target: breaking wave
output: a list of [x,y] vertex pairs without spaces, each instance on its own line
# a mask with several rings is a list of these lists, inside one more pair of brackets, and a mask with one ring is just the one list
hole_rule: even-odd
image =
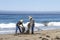
[[[0,26],[0,28],[12,28],[16,27],[16,23],[12,23],[4,24],[6,23],[1,23]],[[39,23],[35,23],[35,27],[45,26],[44,25],[44,24]],[[23,23],[24,27],[27,27],[27,25],[29,22],[25,23]]]
[[[43,30],[47,30],[52,29],[60,28],[59,25],[60,27],[60,22],[50,22],[46,24],[48,25],[47,26],[46,28],[44,23],[35,23],[35,31]],[[14,33],[16,28],[16,23],[0,23],[0,34],[10,33]],[[24,27],[27,28],[27,25],[29,22],[25,23],[23,23]],[[57,26],[57,27],[56,28],[56,26]]]
[[[12,28],[16,27],[16,23],[0,23],[0,28]],[[50,22],[46,25],[49,26],[60,26],[60,22]],[[37,27],[44,26],[44,23],[35,23],[35,27]],[[24,27],[27,27],[27,25],[29,22],[25,23],[23,23]]]

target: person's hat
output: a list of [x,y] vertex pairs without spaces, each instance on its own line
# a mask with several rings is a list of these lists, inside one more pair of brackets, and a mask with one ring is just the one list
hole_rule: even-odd
[[23,22],[23,19],[21,19],[20,22]]
[[33,16],[29,16],[29,19],[33,18],[31,17]]

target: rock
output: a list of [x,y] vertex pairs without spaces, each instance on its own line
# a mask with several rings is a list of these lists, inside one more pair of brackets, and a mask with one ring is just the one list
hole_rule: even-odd
[[38,37],[41,38],[43,37]]
[[47,34],[46,37],[50,38],[49,34],[48,36]]
[[49,40],[46,38],[42,38],[42,40]]
[[57,35],[55,39],[60,40],[60,36],[59,38]]

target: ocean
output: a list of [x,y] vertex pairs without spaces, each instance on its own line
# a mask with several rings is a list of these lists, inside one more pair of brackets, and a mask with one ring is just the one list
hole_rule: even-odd
[[[54,14],[50,13],[45,14],[41,13],[34,13],[36,14],[32,13],[34,14],[30,13],[25,13],[21,14],[23,13],[17,14],[19,13],[15,14],[17,13],[8,14],[10,13],[6,14],[2,13],[4,14],[0,13],[0,34],[10,34],[15,33],[16,25],[17,22],[21,19],[25,20],[24,21],[24,23],[23,24],[26,29],[27,29],[27,25],[29,21],[29,20],[28,16],[32,16],[35,21],[35,29],[34,30],[36,31],[47,30],[60,29],[60,14],[56,14],[52,13]],[[45,24],[46,24],[46,25],[45,26]]]

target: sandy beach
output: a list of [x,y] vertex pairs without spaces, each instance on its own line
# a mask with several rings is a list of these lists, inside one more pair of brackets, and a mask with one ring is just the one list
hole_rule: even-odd
[[44,31],[35,32],[35,34],[21,34],[17,35],[11,34],[0,34],[0,40],[60,40],[60,30],[56,30],[58,29],[54,30],[44,30],[46,31],[42,30]]

